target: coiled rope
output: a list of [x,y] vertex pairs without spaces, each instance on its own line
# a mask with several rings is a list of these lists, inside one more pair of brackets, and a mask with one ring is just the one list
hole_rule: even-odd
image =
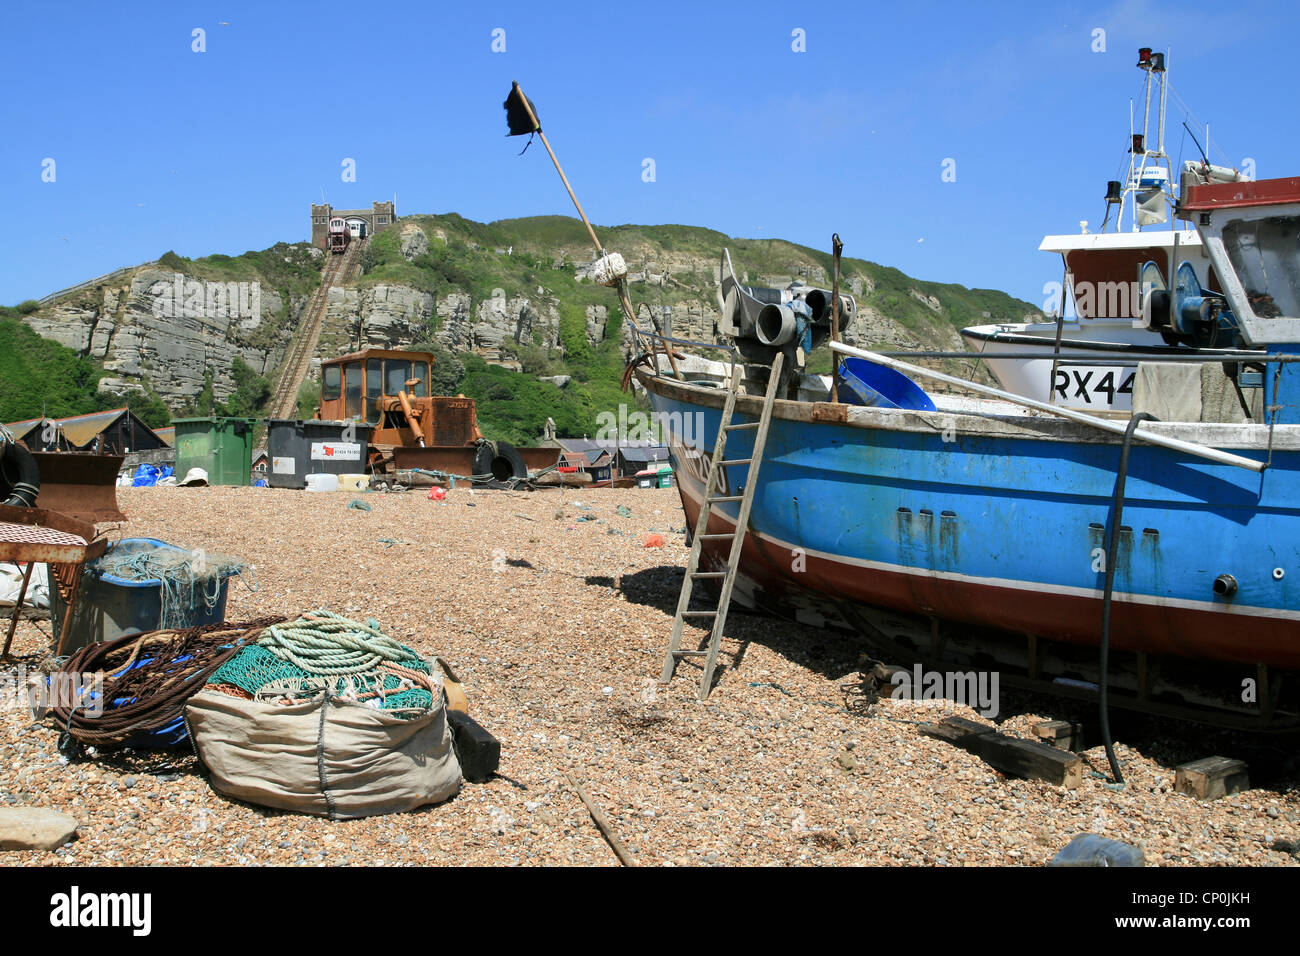
[[220,692],[247,699],[288,705],[322,696],[376,706],[399,717],[426,714],[443,692],[428,663],[415,651],[385,635],[373,617],[363,624],[322,608],[269,628],[209,676],[209,685]]
[[93,715],[92,689],[86,688],[77,700],[56,699],[51,709],[61,729],[74,741],[103,748],[121,747],[183,719],[184,703],[204,686],[213,672],[262,634],[266,627],[284,621],[285,617],[269,617],[242,623],[224,623],[179,630],[162,630],[89,645],[70,657],[51,678],[52,688],[80,687],[85,676],[102,674],[102,714]]
[[342,676],[373,672],[384,662],[408,661],[418,657],[416,652],[387,636],[379,628],[379,622],[372,617],[363,624],[323,609],[304,614],[294,621],[269,627],[256,643],[281,660],[292,664],[310,674],[326,676]]

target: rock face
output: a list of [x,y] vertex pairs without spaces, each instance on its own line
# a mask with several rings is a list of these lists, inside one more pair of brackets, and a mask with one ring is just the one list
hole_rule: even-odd
[[517,367],[517,363],[508,359],[502,351],[510,352],[513,345],[537,345],[551,350],[559,345],[559,314],[554,301],[543,294],[533,298],[520,294],[508,298],[504,289],[493,289],[491,297],[474,305],[467,293],[450,293],[439,301],[437,311],[438,330],[435,338],[453,352],[474,352],[490,362]]
[[[333,287],[329,292],[319,355],[334,355],[366,347],[405,348],[434,339],[454,353],[473,352],[490,362],[518,368],[512,357],[516,345],[538,345],[550,349],[558,347],[559,314],[554,301],[544,294],[507,296],[505,289],[494,289],[490,298],[475,304],[467,292],[450,292],[437,297],[406,286],[381,284],[361,289]],[[602,306],[588,311],[588,330],[597,342],[603,335],[607,312]]]
[[73,839],[78,827],[78,821],[69,815],[45,808],[25,807],[0,807],[0,850],[54,850]]
[[322,330],[320,354],[330,355],[367,347],[402,348],[427,339],[434,306],[433,296],[405,286],[381,284],[362,289],[334,287],[328,291],[326,317]]
[[937,297],[931,295],[927,295],[915,289],[910,289],[909,293],[912,297],[926,306],[937,314],[942,312],[941,305]]
[[402,226],[400,237],[400,244],[399,248],[402,255],[408,261],[427,252],[429,248],[429,241],[424,231],[414,224],[408,223]]
[[608,319],[608,309],[605,305],[598,306],[587,306],[586,312],[587,338],[594,345],[604,340],[606,327]]
[[91,333],[95,326],[98,315],[97,310],[59,304],[47,311],[43,310],[26,317],[25,322],[41,336],[83,353],[87,352]]
[[717,339],[720,314],[715,305],[696,302],[691,302],[662,307],[659,311],[659,319],[663,333],[674,337],[702,341],[713,341]]
[[290,320],[302,309],[303,302],[285,303],[280,293],[254,282],[224,283],[197,280],[154,266],[135,271],[127,285],[104,289],[98,300],[81,296],[26,316],[26,323],[39,333],[102,362],[109,375],[101,383],[101,390],[124,392],[152,385],[164,399],[175,406],[202,390],[205,371],[214,374],[214,395],[225,399],[235,388],[229,372],[236,355],[261,375],[272,372],[281,361],[293,329]]

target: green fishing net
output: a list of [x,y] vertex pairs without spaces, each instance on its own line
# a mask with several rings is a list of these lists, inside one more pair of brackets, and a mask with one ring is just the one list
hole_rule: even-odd
[[385,636],[373,619],[362,624],[327,611],[317,611],[291,622],[267,628],[256,643],[245,648],[211,674],[207,684],[236,687],[254,698],[304,700],[324,693],[393,711],[428,711],[433,705],[433,694],[410,678],[384,670],[389,665],[431,676],[431,667],[415,651]]

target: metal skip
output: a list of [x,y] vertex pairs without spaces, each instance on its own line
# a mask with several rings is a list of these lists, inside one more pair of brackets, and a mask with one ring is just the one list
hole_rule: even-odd
[[90,523],[124,521],[126,516],[119,507],[116,495],[116,480],[124,459],[122,455],[110,455],[76,452],[35,452],[31,453],[36,461],[41,482],[37,505],[44,510],[65,514]]

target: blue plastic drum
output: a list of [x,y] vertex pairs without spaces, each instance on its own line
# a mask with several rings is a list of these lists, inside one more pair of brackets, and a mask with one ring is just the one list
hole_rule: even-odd
[[845,404],[926,411],[936,411],[936,405],[926,392],[905,375],[891,368],[859,358],[845,358],[840,367],[839,400]]
[[[163,583],[160,579],[129,580],[100,569],[92,563],[83,575],[77,605],[68,627],[67,650],[71,652],[92,642],[112,640],[125,635],[152,631],[162,627],[163,609]],[[229,580],[222,579],[214,606],[208,608],[203,601],[184,615],[178,626],[187,627],[224,622]],[[179,552],[187,550],[154,538],[126,538],[110,546],[106,555],[117,557],[158,549]],[[51,588],[52,614],[60,620],[65,609],[56,588]]]

